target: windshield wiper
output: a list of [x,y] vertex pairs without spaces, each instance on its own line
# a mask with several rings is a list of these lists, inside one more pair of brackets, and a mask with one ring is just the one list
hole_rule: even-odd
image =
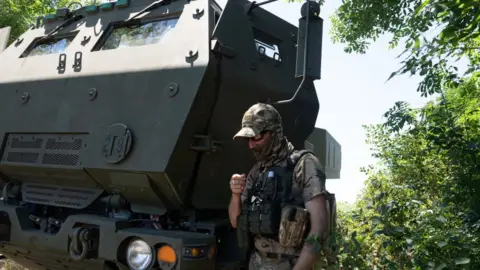
[[58,26],[50,32],[45,36],[38,40],[37,42],[48,38],[62,29],[68,26],[74,22],[78,21],[83,18],[84,18],[84,16],[79,14],[75,14],[60,25]]
[[159,7],[170,3],[172,1],[170,0],[157,0],[142,10],[134,16],[131,18],[124,21],[124,22],[128,22],[133,20],[137,18],[139,16],[145,13],[153,10]]

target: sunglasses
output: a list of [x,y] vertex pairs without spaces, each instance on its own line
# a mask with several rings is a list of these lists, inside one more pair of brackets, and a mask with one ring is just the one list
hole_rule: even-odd
[[266,133],[267,132],[261,132],[261,133],[252,138],[248,138],[249,142],[250,141],[256,142],[259,141],[263,139]]

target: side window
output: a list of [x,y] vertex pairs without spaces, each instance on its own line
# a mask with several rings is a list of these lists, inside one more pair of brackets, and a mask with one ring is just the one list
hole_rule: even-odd
[[21,58],[29,57],[39,55],[56,54],[63,53],[77,35],[78,31],[59,35],[54,35],[50,37],[44,39],[43,37],[36,38],[27,48],[20,57]]
[[159,43],[165,36],[168,33],[175,28],[178,18],[171,18],[167,19],[163,19],[145,22],[140,22],[124,24],[125,23],[112,24],[105,34],[105,37],[102,37],[97,45],[94,49],[94,51],[99,50],[109,50],[121,48],[139,46]]
[[253,28],[253,32],[255,40],[255,42],[257,50],[260,54],[273,59],[279,62],[282,62],[280,49],[280,45],[281,41],[262,31],[256,28]]

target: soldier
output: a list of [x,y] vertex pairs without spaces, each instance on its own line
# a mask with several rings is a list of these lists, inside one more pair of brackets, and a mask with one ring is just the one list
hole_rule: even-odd
[[[247,138],[249,147],[252,151],[257,162],[247,175],[234,174],[231,179],[230,184],[232,196],[229,206],[229,215],[232,226],[236,228],[240,246],[250,250],[249,269],[285,269],[304,270],[311,269],[324,246],[329,235],[329,228],[331,222],[327,205],[327,197],[328,193],[325,188],[325,175],[319,161],[312,153],[305,151],[296,151],[292,145],[283,134],[282,121],[278,111],[271,105],[258,103],[248,109],[245,113],[242,120],[242,128],[233,138]],[[284,187],[291,187],[290,192],[286,193]],[[293,214],[293,218],[286,217]]]

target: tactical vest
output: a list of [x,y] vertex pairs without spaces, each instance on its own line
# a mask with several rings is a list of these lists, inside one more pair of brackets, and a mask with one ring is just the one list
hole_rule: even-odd
[[240,247],[247,249],[251,247],[251,236],[252,234],[261,236],[276,240],[278,240],[282,210],[286,206],[295,205],[304,207],[303,202],[295,201],[292,195],[292,186],[294,170],[298,162],[303,155],[311,152],[307,150],[295,151],[287,159],[286,166],[277,166],[266,168],[256,179],[253,184],[251,189],[247,191],[247,197],[242,206],[242,211],[237,220],[237,234]]

